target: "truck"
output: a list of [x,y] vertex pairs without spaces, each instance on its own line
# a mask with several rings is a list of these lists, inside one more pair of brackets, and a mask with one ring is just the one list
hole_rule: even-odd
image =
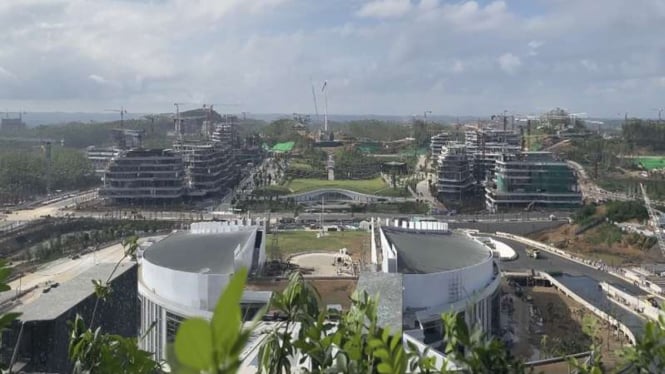
[[531,257],[535,259],[539,258],[539,250],[531,247],[527,247],[526,249],[526,253],[528,257]]

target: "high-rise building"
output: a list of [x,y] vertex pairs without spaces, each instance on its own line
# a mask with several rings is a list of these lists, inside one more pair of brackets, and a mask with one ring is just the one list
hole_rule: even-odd
[[437,188],[438,196],[441,200],[448,201],[461,201],[473,191],[474,181],[470,164],[470,160],[467,154],[466,146],[462,144],[454,142],[450,142],[442,147],[438,160],[438,169]]
[[550,208],[567,208],[582,205],[582,197],[575,174],[565,162],[555,159],[551,152],[520,152],[514,155],[503,155],[496,163],[496,172],[492,183],[486,187],[486,203],[487,209],[493,212],[505,209],[518,208],[531,208],[535,206]]
[[169,149],[134,149],[120,152],[117,157],[113,158],[104,174],[104,184],[101,190],[101,195],[116,202],[140,203],[157,202],[171,202],[181,199],[185,192],[184,180],[185,172],[181,154]]

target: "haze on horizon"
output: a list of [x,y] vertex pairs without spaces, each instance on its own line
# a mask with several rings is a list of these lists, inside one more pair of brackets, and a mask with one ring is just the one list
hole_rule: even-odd
[[508,111],[525,113],[542,112],[556,106],[598,117],[617,118],[627,112],[632,116],[655,117],[665,103],[661,102],[665,89],[665,2],[656,0],[520,0],[508,1],[364,0],[313,1],[303,0],[136,0],[8,0],[0,3],[0,20],[4,30],[0,52],[0,106],[1,110],[96,112],[123,106],[132,112],[171,112],[174,102],[213,103],[219,111],[266,113],[314,112],[311,81],[319,94],[324,79],[328,81],[329,112],[340,114],[366,114],[409,115],[431,110],[437,114],[478,115]]

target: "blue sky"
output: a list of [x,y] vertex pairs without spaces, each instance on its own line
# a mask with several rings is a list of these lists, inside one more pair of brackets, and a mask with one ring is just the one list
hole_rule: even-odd
[[478,1],[410,0],[182,0],[127,1],[111,0],[4,0],[0,2],[0,22],[3,26],[0,54],[0,108],[18,111],[97,111],[122,105],[134,112],[171,112],[173,102],[187,102],[193,107],[203,104],[239,104],[228,111],[269,112],[313,112],[310,80],[319,88],[325,79],[329,82],[328,100],[330,113],[408,115],[430,110],[437,114],[481,115],[508,111],[525,114],[538,113],[557,106],[592,116],[617,117],[619,112],[654,118],[665,101],[665,0],[486,0]]

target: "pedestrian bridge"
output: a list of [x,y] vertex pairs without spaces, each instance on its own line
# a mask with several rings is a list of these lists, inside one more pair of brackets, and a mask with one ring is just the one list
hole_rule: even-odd
[[280,196],[280,199],[292,199],[298,202],[319,201],[323,199],[326,201],[348,201],[364,203],[385,202],[394,202],[415,201],[415,198],[394,197],[366,194],[345,189],[335,188],[322,188],[309,191]]

